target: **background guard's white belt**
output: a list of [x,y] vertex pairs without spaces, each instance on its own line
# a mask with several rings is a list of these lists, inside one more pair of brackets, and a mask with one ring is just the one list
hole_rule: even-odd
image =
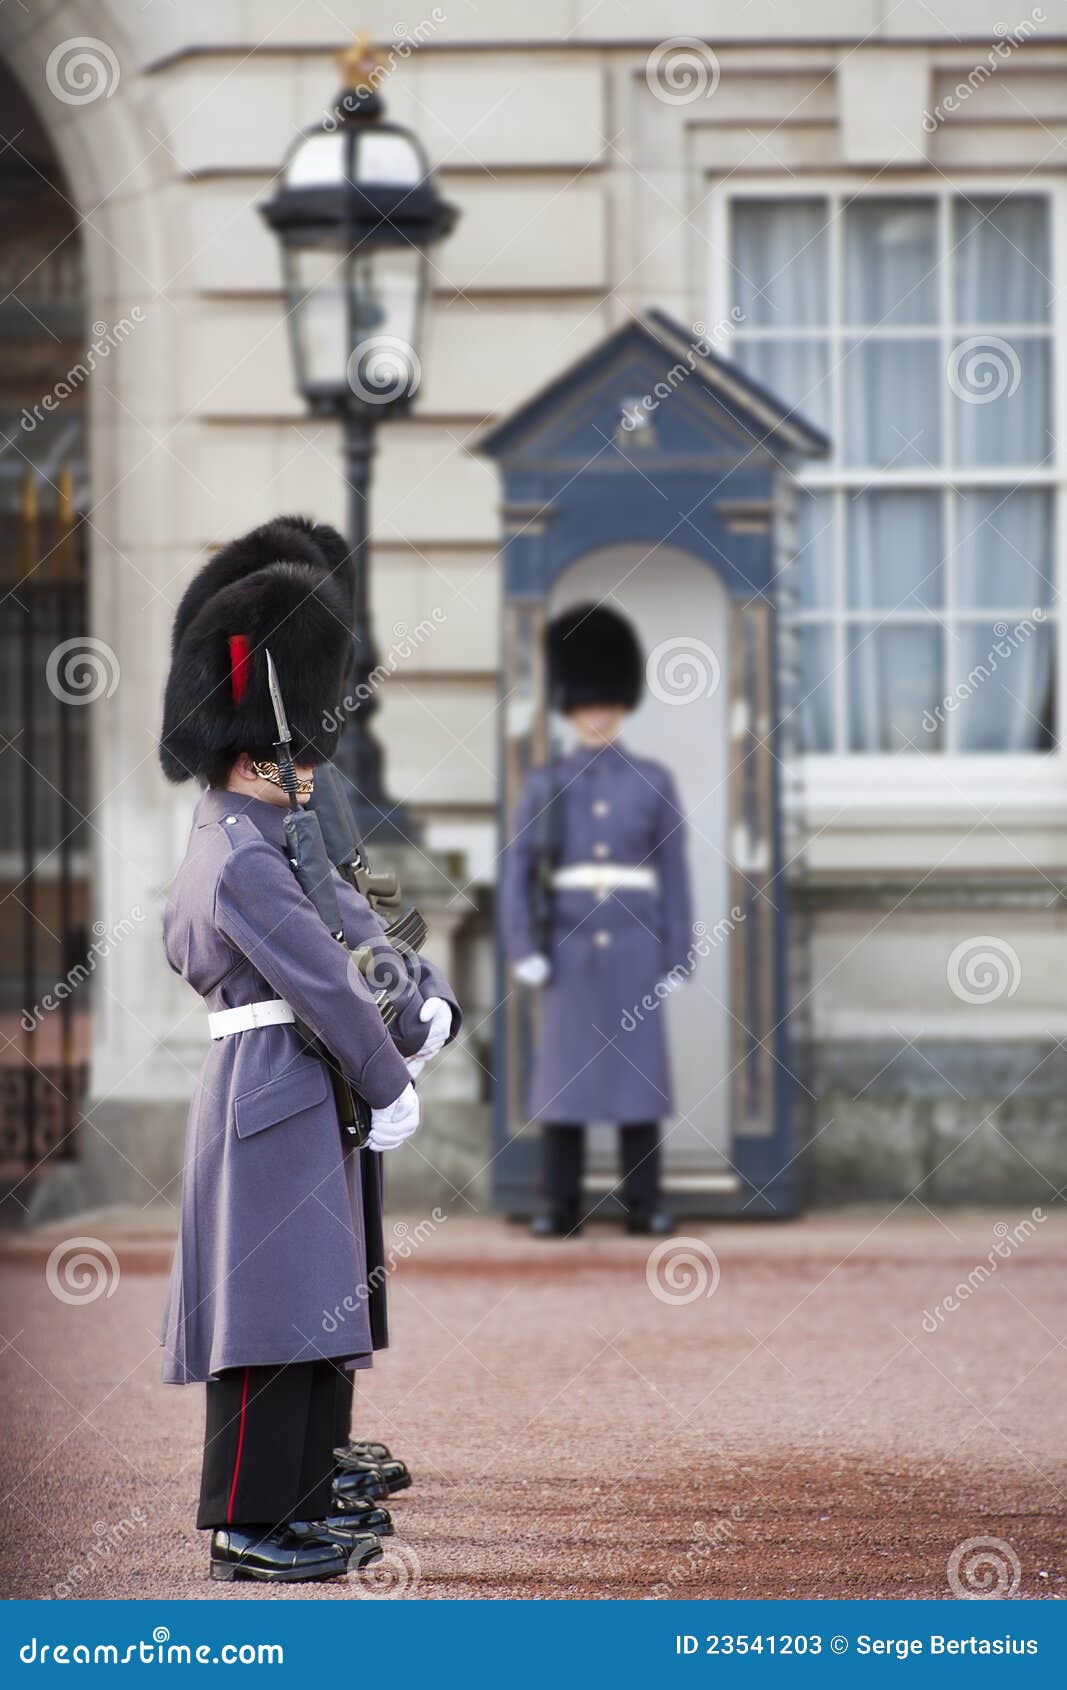
[[230,1009],[209,1013],[208,1020],[209,1034],[213,1041],[238,1032],[273,1025],[295,1022],[295,1012],[288,1003],[280,999],[272,999],[238,1006]]
[[602,894],[619,889],[657,891],[659,884],[657,872],[650,866],[587,862],[570,865],[555,871],[552,877],[552,887],[557,890],[587,890]]

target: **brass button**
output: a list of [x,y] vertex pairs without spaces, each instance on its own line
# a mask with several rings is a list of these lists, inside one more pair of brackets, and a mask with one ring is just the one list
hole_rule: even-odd
[[599,799],[592,804],[592,811],[593,815],[600,818],[605,817],[610,813],[610,804],[607,800]]
[[593,853],[594,857],[601,859],[607,858],[610,854],[611,848],[607,843],[599,842],[593,845]]
[[599,948],[606,948],[610,946],[612,942],[612,934],[607,930],[597,930],[593,936],[594,944]]

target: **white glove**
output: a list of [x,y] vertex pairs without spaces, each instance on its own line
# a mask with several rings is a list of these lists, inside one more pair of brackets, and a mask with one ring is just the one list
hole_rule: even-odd
[[385,1108],[371,1110],[371,1131],[367,1140],[367,1148],[378,1151],[385,1151],[397,1148],[413,1135],[420,1123],[420,1106],[414,1087],[409,1083],[397,1099]]
[[450,1006],[440,997],[428,997],[422,1007],[419,1017],[420,1021],[429,1023],[429,1028],[425,1042],[417,1053],[419,1058],[426,1060],[438,1053],[445,1045],[450,1035],[452,1026],[452,1014]]
[[430,1024],[424,1044],[414,1056],[404,1059],[413,1081],[428,1061],[441,1050],[449,1038],[452,1027],[452,1013],[448,1004],[439,997],[429,997],[420,1010],[419,1020]]
[[533,953],[522,959],[513,966],[514,977],[521,983],[529,987],[541,987],[548,981],[551,975],[551,969],[548,959],[540,953]]

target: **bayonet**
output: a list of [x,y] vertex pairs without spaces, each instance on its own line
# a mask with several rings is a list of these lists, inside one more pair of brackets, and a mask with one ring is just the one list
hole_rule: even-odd
[[291,735],[277,672],[271,653],[268,648],[265,652],[266,659],[268,687],[278,735],[275,745],[278,753],[278,766],[281,783],[288,797],[291,810],[299,810],[296,775],[291,750]]

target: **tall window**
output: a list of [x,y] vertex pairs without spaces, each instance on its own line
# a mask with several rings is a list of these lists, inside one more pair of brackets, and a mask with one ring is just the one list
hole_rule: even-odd
[[801,497],[796,611],[802,658],[802,731],[813,752],[1036,752],[1053,744],[1055,447],[1053,435],[1050,232],[1044,195],[978,196],[946,193],[734,199],[729,210],[735,356],[750,374],[827,431],[834,444],[832,464],[809,473]]

